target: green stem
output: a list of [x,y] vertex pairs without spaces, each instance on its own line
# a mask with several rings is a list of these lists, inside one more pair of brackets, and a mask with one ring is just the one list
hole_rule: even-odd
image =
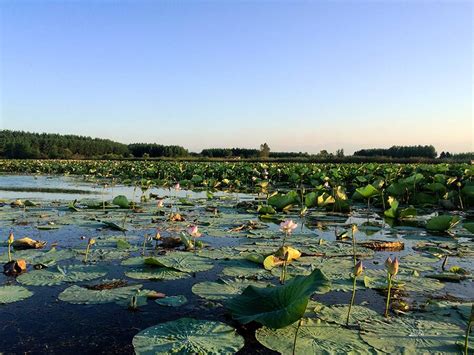
[[356,255],[356,245],[355,234],[352,230],[352,242],[353,256],[354,268],[357,264]]
[[353,304],[355,298],[356,288],[356,282],[357,278],[358,277],[354,276],[353,287],[351,300],[349,306],[349,308],[346,321],[346,327],[349,323],[350,315]]
[[12,261],[11,252],[11,243],[8,243],[8,257],[10,263]]
[[297,328],[295,332],[295,335],[293,345],[292,355],[295,355],[296,353],[296,349],[297,337],[300,327],[301,327],[302,319],[300,319],[298,323]]
[[196,239],[197,238],[193,237],[193,244],[194,250],[194,254],[196,254]]
[[84,260],[83,261],[84,263],[87,262],[89,250],[90,250],[90,245],[89,242],[86,248],[86,251]]
[[387,276],[388,284],[388,291],[387,296],[386,307],[384,316],[387,318],[389,317],[389,311],[390,299],[392,283],[392,277],[388,272],[388,278]]
[[471,319],[468,323],[468,326],[466,332],[464,348],[464,354],[467,355],[468,355],[469,339],[470,334],[471,330],[472,323]]

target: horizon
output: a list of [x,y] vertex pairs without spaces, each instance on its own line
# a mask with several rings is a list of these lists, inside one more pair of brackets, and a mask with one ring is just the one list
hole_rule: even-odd
[[79,135],[109,139],[126,144],[141,142],[183,146],[190,151],[199,152],[207,148],[257,148],[266,141],[273,151],[307,152],[313,155],[324,149],[330,152],[343,148],[347,155],[360,149],[389,147],[395,145],[433,145],[437,150],[455,153],[473,151],[472,92],[472,2],[464,2],[277,2],[126,2],[91,1],[85,2],[57,2],[5,1],[0,4],[0,129]]

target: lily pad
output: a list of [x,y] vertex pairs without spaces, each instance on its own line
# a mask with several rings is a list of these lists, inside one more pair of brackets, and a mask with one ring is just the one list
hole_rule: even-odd
[[34,293],[21,286],[11,285],[7,285],[5,286],[0,286],[0,304],[12,303],[15,302],[31,297]]
[[35,270],[21,275],[17,277],[17,281],[22,284],[34,286],[50,286],[59,285],[66,282],[75,282],[92,280],[106,275],[106,270],[92,266],[78,265],[73,265],[73,266],[62,268],[58,266],[51,268],[40,270]]
[[460,349],[456,343],[461,343],[463,339],[463,329],[451,323],[434,321],[415,317],[405,317],[401,318],[393,318],[390,320],[383,320],[371,319],[362,325],[364,331],[360,333],[363,340],[376,349],[385,353],[416,354],[422,354],[459,353]]
[[133,295],[135,295],[142,285],[138,285],[126,286],[109,289],[97,290],[74,285],[67,288],[59,294],[58,298],[62,301],[74,304],[93,304],[116,303],[127,303]]
[[251,285],[258,287],[266,287],[270,284],[263,282],[248,280],[237,279],[235,280],[220,280],[217,282],[213,282],[207,281],[198,283],[193,285],[192,290],[193,293],[203,298],[211,300],[223,300],[228,299],[232,297],[241,293],[247,287]]
[[207,271],[213,268],[214,265],[212,263],[209,259],[197,256],[190,253],[182,252],[172,252],[168,254],[163,256],[145,258],[144,263],[147,265],[153,265],[165,267],[183,272],[196,272]]
[[162,306],[175,307],[177,307],[185,304],[188,302],[187,298],[183,295],[178,295],[176,296],[169,296],[155,300],[156,303]]
[[240,350],[244,345],[244,339],[231,327],[223,323],[215,321],[199,320],[188,318],[180,318],[180,319],[156,325],[146,329],[137,334],[133,339],[134,350],[137,355],[148,355],[177,353],[182,354],[233,354]]
[[[315,320],[305,319],[298,332],[295,354],[360,354],[375,353],[361,338],[357,331],[347,329],[335,324],[331,324]],[[293,344],[297,325],[295,324],[281,329],[273,329],[266,327],[259,328],[256,332],[256,339],[264,346],[285,355],[289,355],[293,354]]]

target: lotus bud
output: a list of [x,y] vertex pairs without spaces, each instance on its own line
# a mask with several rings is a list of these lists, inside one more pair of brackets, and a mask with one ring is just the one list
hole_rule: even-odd
[[161,236],[158,230],[157,230],[154,237],[155,240],[160,240],[161,238]]
[[88,243],[90,246],[94,245],[96,242],[96,240],[92,238],[89,238]]
[[395,257],[396,258],[392,261],[389,257],[385,263],[386,266],[389,273],[392,277],[396,275],[398,273],[399,267],[399,262],[397,258]]
[[355,265],[354,269],[354,273],[355,277],[357,277],[361,275],[363,271],[363,266],[362,261],[360,261]]
[[163,199],[159,199],[157,202],[157,208],[162,208],[164,206],[164,202]]
[[8,239],[8,244],[11,245],[14,241],[14,236],[13,232],[10,232]]

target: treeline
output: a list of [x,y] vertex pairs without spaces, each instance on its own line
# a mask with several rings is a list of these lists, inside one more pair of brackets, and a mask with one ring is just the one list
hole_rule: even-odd
[[156,144],[141,143],[137,143],[128,145],[129,152],[135,157],[184,157],[189,156],[189,152],[184,148],[180,146],[174,145],[168,146]]
[[28,158],[32,159],[45,158],[54,159],[61,158],[66,159],[88,157],[95,157],[108,156],[125,157],[129,155],[129,151],[127,145],[115,142],[107,139],[103,139],[72,135],[67,135],[40,133],[33,133],[18,131],[0,130],[0,156],[7,158],[25,159]]
[[94,138],[82,136],[41,133],[33,133],[18,131],[0,130],[0,157],[16,159],[74,159],[93,158],[114,159],[136,157],[184,157],[189,155],[188,151],[182,147],[178,146],[167,146],[155,144],[132,144],[128,145],[105,139]]
[[393,146],[387,149],[364,149],[354,152],[354,156],[367,157],[380,157],[403,158],[429,158],[433,159],[437,157],[437,153],[435,148],[431,145],[427,145],[423,146],[419,145],[417,146]]
[[[262,150],[255,149],[237,148],[209,148],[201,151],[200,156],[204,157],[213,158],[235,158],[254,159],[258,158],[262,156]],[[312,156],[308,153],[298,152],[271,152],[267,153],[269,158],[308,158]]]

